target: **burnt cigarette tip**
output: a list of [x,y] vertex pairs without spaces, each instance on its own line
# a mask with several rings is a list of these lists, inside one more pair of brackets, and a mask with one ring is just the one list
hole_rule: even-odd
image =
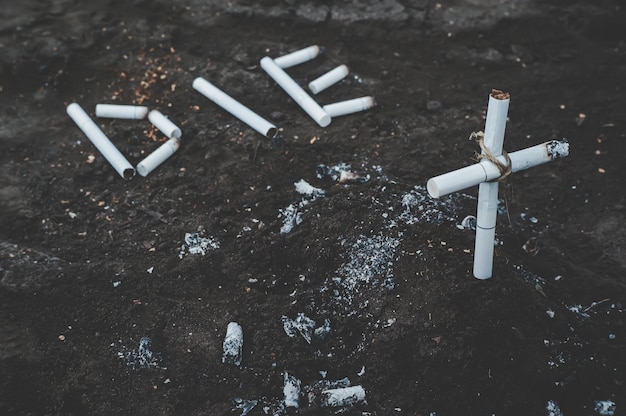
[[495,99],[502,100],[506,100],[510,99],[510,93],[506,92],[504,92],[501,90],[496,89],[492,89],[490,95],[492,97]]

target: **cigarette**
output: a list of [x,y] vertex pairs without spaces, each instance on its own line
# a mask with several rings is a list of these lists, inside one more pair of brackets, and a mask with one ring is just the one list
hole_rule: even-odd
[[148,114],[148,118],[153,125],[163,133],[166,137],[170,138],[176,138],[180,139],[182,135],[181,129],[178,127],[165,116],[157,110],[153,110]]
[[347,65],[341,65],[322,75],[308,84],[309,89],[313,94],[317,94],[320,92],[337,83],[343,79],[348,75],[349,71]]
[[493,155],[497,157],[502,153],[503,143],[509,105],[510,101],[509,94],[496,90],[492,90],[489,99],[484,134],[484,143]]
[[353,386],[340,388],[323,390],[321,394],[321,407],[344,407],[353,405],[361,402],[365,402],[366,398],[366,393],[364,389],[360,384],[356,386]]
[[335,117],[354,113],[370,109],[375,106],[375,101],[373,97],[369,96],[362,97],[348,100],[330,104],[323,106],[323,108],[331,117]]
[[475,246],[473,271],[474,277],[481,280],[492,278],[495,235],[495,230],[497,217],[498,197],[498,191],[499,183],[488,182],[479,184]]
[[144,106],[125,105],[105,104],[97,104],[95,110],[96,117],[106,118],[127,119],[141,119],[145,118],[148,112],[148,108]]
[[66,109],[67,113],[92,143],[123,179],[131,179],[135,174],[135,170],[129,162],[88,115],[78,103],[71,103]]
[[137,171],[141,176],[145,177],[176,152],[180,146],[180,140],[177,138],[172,138],[160,146],[140,162],[137,166]]
[[[492,277],[495,234],[498,202],[498,183],[489,182],[479,184],[476,232],[473,273],[475,278],[483,280]],[[488,150],[496,157],[500,156],[502,152],[508,109],[510,100],[509,95],[493,89],[489,97],[484,136],[484,143]]]
[[[427,189],[431,197],[438,198],[479,184],[483,182],[488,182],[496,179],[502,174],[496,165],[490,161],[486,160],[482,160],[481,162],[444,174],[431,178],[427,183]],[[565,140],[553,140],[508,154],[512,165],[510,167],[513,173],[519,171],[528,169],[569,155],[569,143]],[[507,162],[504,156],[500,155],[496,159],[506,166]]]
[[248,108],[225,93],[203,78],[199,77],[193,81],[192,87],[218,105],[264,136],[271,138],[275,136],[277,132],[276,126],[272,124]]
[[303,49],[295,51],[291,53],[278,57],[274,59],[275,63],[281,68],[285,69],[311,60],[317,57],[320,53],[320,49],[317,45],[313,45]]
[[261,66],[266,72],[308,115],[322,127],[328,126],[331,121],[331,116],[315,102],[292,78],[269,57],[264,57],[260,62]]

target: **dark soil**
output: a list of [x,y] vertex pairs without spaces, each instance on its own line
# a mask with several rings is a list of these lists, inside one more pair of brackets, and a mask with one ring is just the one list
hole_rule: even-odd
[[[491,1],[487,0],[350,2],[240,1],[20,1],[2,5],[0,19],[0,415],[241,415],[245,404],[257,403],[249,415],[342,414],[375,415],[595,415],[604,400],[614,402],[616,415],[626,415],[626,225],[626,99],[623,95],[626,64],[625,14],[618,1]],[[428,178],[472,163],[477,145],[466,138],[483,127],[488,95],[493,87],[512,94],[504,149],[514,151],[555,138],[569,139],[570,157],[519,173],[502,186],[493,279],[481,281],[472,277],[474,232],[458,227],[464,217],[476,214],[476,188],[435,201],[424,191]],[[166,139],[146,121],[95,119],[96,103],[142,104],[166,114],[184,130],[181,150],[146,178],[121,179],[64,112],[70,102],[79,102],[134,165]],[[287,71],[302,85],[341,63],[351,68],[350,78],[315,97],[322,104],[368,95],[376,97],[377,108],[337,119],[321,129],[260,69],[259,60],[266,55],[275,57],[314,44],[324,47],[323,56]],[[190,83],[201,75],[281,128],[280,138],[267,140],[193,90]],[[337,409],[321,407],[320,390],[345,385],[364,387],[367,401]],[[241,324],[244,340],[241,366],[222,363],[223,343],[229,321]],[[331,330],[325,337],[288,336],[282,324],[303,314],[322,329],[327,319]],[[285,372],[301,381],[299,408],[283,408]],[[322,170],[343,164],[368,181],[340,183]],[[183,246],[188,232],[220,244],[196,255]],[[297,193],[294,184],[302,179],[325,192],[316,198]],[[301,223],[287,233],[281,231],[290,206],[299,211]]]

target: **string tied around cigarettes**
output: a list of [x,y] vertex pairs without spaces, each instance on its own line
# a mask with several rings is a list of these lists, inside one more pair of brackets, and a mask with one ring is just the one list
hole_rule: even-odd
[[504,182],[512,172],[512,165],[511,160],[507,152],[503,150],[502,155],[505,159],[505,163],[503,163],[498,159],[493,154],[484,143],[484,132],[481,131],[477,132],[472,132],[469,139],[476,141],[479,145],[481,149],[481,154],[476,154],[476,158],[478,161],[487,160],[494,164],[498,169],[501,175],[493,181]]

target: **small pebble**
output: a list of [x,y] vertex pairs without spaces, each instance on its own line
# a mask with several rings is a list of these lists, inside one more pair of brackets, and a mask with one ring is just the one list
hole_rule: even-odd
[[442,107],[442,103],[439,101],[433,100],[431,100],[427,102],[426,107],[428,111],[437,111],[441,109]]

